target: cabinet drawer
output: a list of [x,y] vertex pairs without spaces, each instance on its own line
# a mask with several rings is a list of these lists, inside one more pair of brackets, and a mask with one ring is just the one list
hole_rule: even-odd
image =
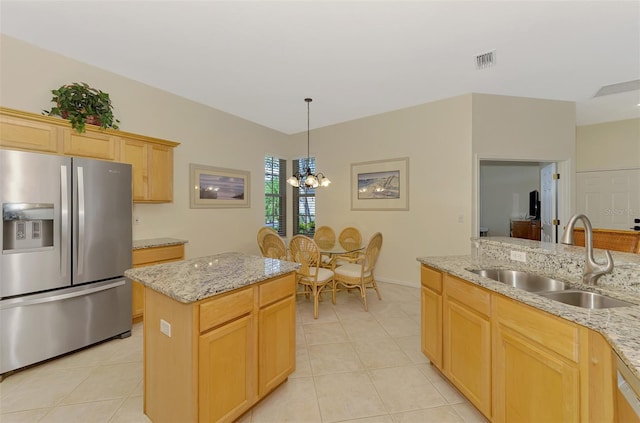
[[490,316],[491,312],[491,294],[487,291],[472,284],[457,278],[449,275],[445,275],[446,294],[448,298],[452,298],[464,304],[470,308],[485,316]]
[[231,293],[205,302],[200,305],[200,315],[199,324],[201,333],[211,328],[215,327],[249,313],[252,311],[254,298],[253,288],[249,287],[236,292]]
[[512,329],[534,341],[574,362],[578,362],[580,353],[579,332],[578,326],[563,319],[545,313],[523,304],[507,299],[494,296],[493,306],[494,316],[498,324]]
[[133,250],[133,266],[135,267],[150,263],[154,264],[167,261],[179,260],[184,258],[184,244],[176,245],[139,249]]
[[426,266],[422,264],[421,271],[421,281],[423,285],[434,291],[438,293],[442,293],[442,274],[441,272]]
[[259,306],[261,307],[286,297],[293,295],[295,288],[295,277],[293,273],[288,276],[264,283],[259,286]]

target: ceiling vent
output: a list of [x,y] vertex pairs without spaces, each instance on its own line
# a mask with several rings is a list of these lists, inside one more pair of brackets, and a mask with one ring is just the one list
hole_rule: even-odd
[[496,63],[496,54],[495,50],[475,56],[475,65],[477,70],[485,69],[494,66]]
[[614,94],[633,91],[640,90],[640,80],[634,80],[632,81],[624,82],[605,86],[601,87],[598,91],[593,97],[597,97]]

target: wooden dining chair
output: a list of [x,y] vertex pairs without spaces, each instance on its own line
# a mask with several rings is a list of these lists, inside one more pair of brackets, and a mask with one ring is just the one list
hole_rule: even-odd
[[265,253],[263,245],[263,241],[266,234],[271,233],[277,233],[273,228],[266,226],[264,226],[259,229],[257,233],[257,242],[262,256],[265,256]]
[[312,295],[314,304],[314,319],[318,319],[319,309],[319,298],[324,288],[328,286],[332,287],[333,277],[333,272],[326,268],[320,267],[320,254],[318,246],[313,239],[303,235],[296,235],[291,239],[290,246],[290,250],[291,260],[301,264],[300,268],[296,272],[297,284],[303,287],[303,291],[297,294]]
[[273,233],[266,233],[263,239],[264,257],[273,258],[283,260],[287,260],[287,250],[286,245],[282,238],[274,231]]
[[[317,244],[322,246],[322,248],[329,249],[335,245],[336,239],[335,231],[331,227],[327,226],[321,226],[315,229],[313,239]],[[326,254],[321,254],[321,260],[320,267],[331,268],[332,266],[331,256]]]
[[381,297],[374,275],[374,271],[380,252],[382,245],[383,237],[381,233],[377,232],[371,237],[363,254],[359,259],[357,263],[350,263],[335,268],[334,273],[334,282],[332,288],[332,300],[335,305],[336,290],[344,290],[359,289],[364,305],[365,311],[368,311],[366,289],[374,289],[380,301]]

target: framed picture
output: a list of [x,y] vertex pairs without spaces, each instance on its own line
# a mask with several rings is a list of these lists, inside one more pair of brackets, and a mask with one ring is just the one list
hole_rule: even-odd
[[351,210],[409,210],[409,157],[357,163],[351,164]]
[[215,167],[196,164],[189,164],[190,174],[190,208],[233,208],[250,207],[250,172],[246,171]]

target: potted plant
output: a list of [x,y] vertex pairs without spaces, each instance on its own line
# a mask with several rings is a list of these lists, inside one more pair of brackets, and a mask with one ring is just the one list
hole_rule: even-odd
[[44,110],[43,114],[60,116],[70,121],[72,126],[77,132],[81,133],[85,131],[85,124],[91,124],[99,126],[104,129],[109,128],[118,129],[119,120],[114,118],[112,105],[108,94],[92,87],[85,83],[73,83],[61,86],[59,89],[52,90],[53,97],[51,101],[57,105],[49,111]]

